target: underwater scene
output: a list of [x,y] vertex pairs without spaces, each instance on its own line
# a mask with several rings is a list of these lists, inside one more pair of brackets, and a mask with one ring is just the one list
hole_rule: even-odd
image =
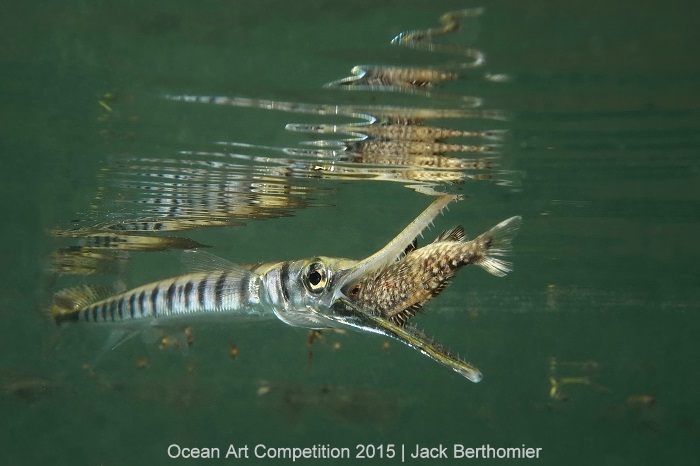
[[0,463],[23,465],[226,464],[406,464],[521,463],[587,465],[698,464],[700,398],[697,393],[700,315],[700,117],[699,6],[690,2],[535,2],[391,1],[91,2],[71,0],[64,2],[9,2],[0,18],[2,203],[2,274],[0,351]]

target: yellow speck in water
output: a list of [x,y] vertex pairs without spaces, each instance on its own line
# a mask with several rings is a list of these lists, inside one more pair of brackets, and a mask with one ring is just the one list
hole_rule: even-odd
[[656,401],[655,397],[651,395],[645,394],[634,394],[636,395],[631,395],[627,397],[626,402],[629,406],[635,407],[648,408],[654,405]]
[[323,337],[321,330],[312,330],[308,332],[307,341],[307,345],[310,346],[317,342],[318,341],[320,341]]
[[169,341],[168,337],[162,337],[160,340],[159,349],[162,350],[168,345]]
[[136,361],[136,368],[141,369],[143,369],[149,366],[149,362],[148,358],[144,357],[138,357]]
[[102,106],[106,111],[111,112],[113,111],[111,107],[103,100],[99,100],[98,102],[100,106]]
[[[594,361],[590,360],[586,361],[561,361],[554,357],[548,359],[549,367],[549,382],[550,386],[549,395],[550,398],[558,401],[567,400],[568,396],[563,390],[564,386],[578,385],[582,385],[591,387],[599,391],[608,392],[607,388],[594,382],[594,378],[598,369],[598,364]],[[561,369],[576,372],[583,372],[583,374],[561,376]]]
[[262,396],[270,392],[271,390],[270,386],[268,385],[263,385],[258,388],[257,393],[258,396]]

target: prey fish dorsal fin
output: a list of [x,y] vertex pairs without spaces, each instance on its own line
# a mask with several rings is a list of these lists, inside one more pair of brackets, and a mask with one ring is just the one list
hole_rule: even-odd
[[94,303],[110,297],[113,293],[109,288],[100,286],[81,285],[74,287],[60,290],[54,294],[52,306],[48,309],[48,314],[58,323],[75,320],[79,319],[79,311],[84,308]]
[[464,228],[460,225],[444,231],[433,241],[436,243],[446,241],[463,242],[466,238]]

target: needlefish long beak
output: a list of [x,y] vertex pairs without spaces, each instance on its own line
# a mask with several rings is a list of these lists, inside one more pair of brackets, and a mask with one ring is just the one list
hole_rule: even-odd
[[339,299],[335,307],[345,306],[340,312],[347,313],[344,323],[359,330],[380,334],[398,340],[410,347],[416,349],[426,356],[451,369],[471,381],[476,383],[481,381],[483,377],[479,370],[427,336],[413,327],[401,327],[397,325],[355,305],[347,299]]
[[479,382],[482,378],[482,372],[411,326],[399,326],[355,304],[347,297],[348,291],[362,278],[378,272],[399,258],[407,246],[419,235],[423,232],[449,203],[460,198],[453,195],[444,195],[437,199],[399,234],[381,250],[336,275],[332,293],[328,295],[324,308],[330,313],[326,317],[344,326],[348,326],[359,330],[383,335],[397,340],[431,358],[439,363],[452,369],[472,382]]

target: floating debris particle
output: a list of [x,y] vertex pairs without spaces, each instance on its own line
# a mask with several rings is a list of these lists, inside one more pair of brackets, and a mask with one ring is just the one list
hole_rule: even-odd
[[148,367],[150,363],[148,358],[146,357],[140,357],[136,359],[135,367],[139,369],[144,369]]
[[627,405],[634,407],[648,408],[653,406],[657,402],[654,396],[647,394],[634,394],[628,396],[626,400]]

